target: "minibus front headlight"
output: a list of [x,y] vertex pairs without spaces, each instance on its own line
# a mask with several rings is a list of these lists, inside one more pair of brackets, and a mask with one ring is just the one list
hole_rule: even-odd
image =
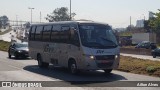
[[91,56],[88,57],[93,60],[95,59],[95,57],[91,55]]
[[115,55],[116,60],[118,57],[118,55]]
[[86,58],[91,60],[95,60],[95,56],[91,55],[85,55]]
[[119,55],[115,55],[115,59],[118,59],[119,57]]

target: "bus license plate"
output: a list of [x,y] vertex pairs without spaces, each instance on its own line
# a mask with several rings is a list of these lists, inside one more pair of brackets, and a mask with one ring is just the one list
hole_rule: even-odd
[[99,60],[98,63],[109,63],[111,61],[103,60]]

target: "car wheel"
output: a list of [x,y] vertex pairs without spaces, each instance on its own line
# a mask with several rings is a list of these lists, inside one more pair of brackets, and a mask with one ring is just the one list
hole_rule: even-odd
[[71,60],[70,62],[69,60],[69,65],[68,66],[69,70],[71,73],[72,74],[78,74],[78,71],[77,66],[75,60]]
[[12,54],[8,53],[8,56],[11,60],[11,55]]
[[40,68],[47,68],[49,65],[49,63],[43,62],[41,56],[42,55],[38,55],[37,57],[38,65]]
[[157,55],[153,54],[153,58],[156,58],[156,56]]
[[113,69],[104,69],[105,74],[110,74],[112,70]]

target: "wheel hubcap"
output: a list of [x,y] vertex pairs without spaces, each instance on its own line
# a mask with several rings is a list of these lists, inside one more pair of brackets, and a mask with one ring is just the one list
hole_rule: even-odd
[[38,60],[38,65],[41,65],[41,61],[39,57]]
[[77,65],[73,64],[72,63],[71,68],[72,73],[75,73],[76,67],[76,66]]

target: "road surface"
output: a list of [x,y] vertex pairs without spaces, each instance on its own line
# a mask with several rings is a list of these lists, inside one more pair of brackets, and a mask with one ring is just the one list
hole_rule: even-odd
[[[4,52],[0,51],[0,81],[55,81],[56,83],[51,85],[54,87],[32,88],[14,88],[0,87],[0,90],[44,90],[107,90],[105,89],[114,90],[159,90],[159,87],[104,87],[108,85],[108,84],[112,84],[111,85],[117,82],[118,81],[160,81],[160,78],[147,76],[143,75],[134,74],[123,72],[118,71],[114,70],[111,75],[104,75],[104,73],[103,71],[99,71],[83,72],[79,75],[75,76],[76,75],[72,75],[65,69],[58,68],[54,69],[52,65],[47,69],[41,69],[37,66],[37,62],[36,60],[28,59],[19,59],[17,60],[13,58],[11,59],[9,59],[6,52]],[[73,81],[84,81],[84,82],[76,84],[77,83],[73,83]],[[132,84],[132,82],[128,82],[123,85],[126,86],[129,84]],[[51,83],[47,83],[48,86]],[[121,84],[122,83],[118,83],[117,85]],[[90,82],[85,82],[85,81],[89,81]],[[66,86],[68,87],[63,87]]]
[[153,56],[142,55],[130,54],[121,53],[122,56],[129,56],[142,59],[148,60],[147,59],[156,61],[160,61],[160,57],[153,58]]
[[[12,40],[15,40],[17,42],[22,42],[20,40],[15,37],[17,36],[16,32],[14,32],[13,30],[3,35],[0,35],[0,40],[7,41],[7,42],[11,42],[11,39],[12,38]],[[11,37],[11,36],[12,36],[12,37]]]

